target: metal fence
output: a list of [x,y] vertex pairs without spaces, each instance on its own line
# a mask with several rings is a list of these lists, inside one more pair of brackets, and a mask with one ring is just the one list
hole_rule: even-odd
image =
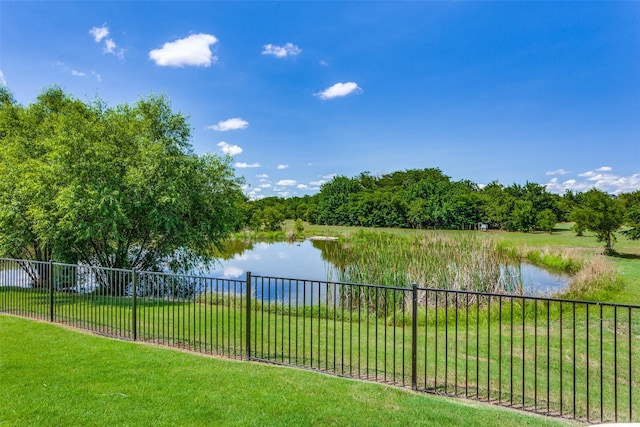
[[0,259],[0,312],[52,321],[123,339],[147,341],[199,352],[306,368],[349,377],[381,382],[426,392],[468,398],[544,414],[594,422],[639,422],[640,393],[634,391],[639,384],[640,356],[637,350],[640,338],[640,307],[636,306],[413,287],[405,288],[257,276],[247,273],[244,281],[18,260]]

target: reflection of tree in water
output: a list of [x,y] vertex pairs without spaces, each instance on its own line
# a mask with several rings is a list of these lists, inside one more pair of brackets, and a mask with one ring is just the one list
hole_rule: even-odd
[[244,239],[226,239],[222,244],[222,248],[220,249],[214,248],[213,253],[213,257],[217,259],[228,260],[233,259],[237,255],[242,255],[246,251],[252,251],[254,248],[254,244],[252,241]]
[[355,259],[356,259],[351,246],[335,240],[312,240],[313,247],[321,251],[322,260],[330,263],[332,268],[342,271],[347,267],[353,263]]

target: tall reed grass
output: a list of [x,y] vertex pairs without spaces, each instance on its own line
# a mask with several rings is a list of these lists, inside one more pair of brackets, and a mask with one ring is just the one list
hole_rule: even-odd
[[421,287],[429,287],[441,289],[518,294],[522,292],[522,281],[517,268],[504,268],[520,264],[519,260],[493,240],[484,238],[478,238],[471,234],[445,235],[435,233],[416,236],[400,236],[387,233],[375,233],[362,231],[341,239],[340,244],[327,247],[328,257],[333,264],[332,279],[345,282],[377,284],[394,287],[407,287],[414,283]]

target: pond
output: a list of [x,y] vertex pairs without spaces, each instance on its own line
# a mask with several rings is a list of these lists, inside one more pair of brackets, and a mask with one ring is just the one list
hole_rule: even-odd
[[[307,241],[291,243],[284,242],[272,243],[249,243],[235,242],[229,247],[226,256],[209,269],[199,272],[208,276],[243,280],[248,271],[253,275],[324,281],[338,280],[334,275],[335,267],[327,258],[326,246],[338,244],[330,241]],[[565,275],[557,274],[527,263],[522,263],[518,265],[501,266],[502,274],[509,280],[514,280],[521,284],[525,295],[546,296],[562,290],[570,283],[571,278]]]

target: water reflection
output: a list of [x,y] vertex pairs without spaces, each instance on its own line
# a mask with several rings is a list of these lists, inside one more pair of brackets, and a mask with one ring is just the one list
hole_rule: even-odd
[[[257,276],[295,278],[313,281],[329,281],[338,280],[334,273],[348,265],[349,259],[336,258],[336,253],[348,254],[348,251],[335,251],[338,242],[315,240],[292,243],[283,242],[273,243],[231,243],[227,247],[231,252],[226,253],[222,259],[211,268],[199,273],[212,277],[243,280],[248,271]],[[501,289],[521,290],[525,295],[550,295],[563,289],[570,283],[570,277],[553,273],[530,264],[523,263],[516,265],[500,266]],[[304,289],[290,289],[292,285],[278,284],[277,288],[265,290],[269,299],[287,299],[290,292],[312,293],[303,298],[307,301],[314,292]],[[312,295],[315,299],[327,297],[322,295]],[[258,297],[264,291],[258,289]]]
[[[337,242],[329,241],[317,241],[265,243],[254,243],[243,241],[230,241],[225,244],[225,252],[218,254],[218,261],[211,267],[203,267],[191,273],[198,277],[182,278],[181,284],[188,287],[191,293],[211,292],[236,293],[241,294],[245,292],[244,280],[247,272],[251,272],[255,276],[270,277],[274,279],[259,278],[253,291],[257,298],[272,301],[288,301],[294,303],[305,304],[331,301],[344,291],[341,287],[332,283],[323,286],[317,282],[337,281],[336,272],[348,265],[349,259],[340,258],[336,260],[336,254],[349,252],[336,251]],[[500,288],[505,290],[514,289],[519,293],[542,296],[553,294],[565,288],[571,280],[568,276],[558,275],[526,263],[516,265],[500,266]],[[0,268],[5,271],[0,277],[0,286],[9,286],[32,287],[33,280],[15,263],[1,263]],[[79,282],[94,283],[87,277],[94,277],[91,270],[84,269],[78,277]],[[76,292],[91,292],[95,287],[84,285],[77,286]],[[163,295],[170,291],[159,291],[151,289],[152,294]],[[174,286],[169,294],[176,296]],[[288,278],[301,280],[284,280],[276,278]],[[222,281],[213,280],[215,278],[227,279]],[[163,282],[163,286],[170,286]]]

